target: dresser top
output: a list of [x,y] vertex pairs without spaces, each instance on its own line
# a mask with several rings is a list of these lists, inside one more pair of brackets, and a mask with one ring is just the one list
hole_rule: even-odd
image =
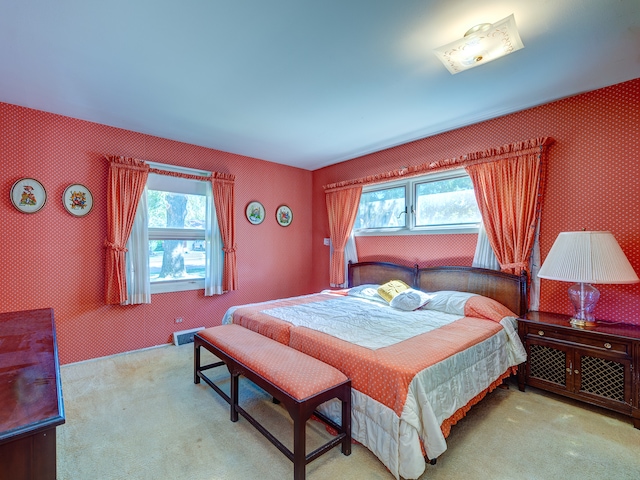
[[51,308],[18,312],[0,313],[0,443],[24,434],[64,423],[64,415],[53,313]]
[[560,314],[544,312],[531,311],[524,315],[521,319],[529,323],[537,323],[551,325],[576,331],[587,331],[596,334],[603,334],[634,339],[640,339],[640,326],[619,322],[597,321],[595,326],[591,327],[581,327],[570,325],[571,316]]

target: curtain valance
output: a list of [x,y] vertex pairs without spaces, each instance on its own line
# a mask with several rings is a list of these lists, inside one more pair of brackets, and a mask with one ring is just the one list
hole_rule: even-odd
[[350,188],[357,185],[365,185],[384,182],[407,177],[426,174],[433,172],[457,168],[461,168],[480,163],[497,161],[503,159],[539,152],[554,141],[548,137],[539,137],[531,139],[462,155],[457,157],[429,162],[396,170],[345,181],[324,185],[325,192],[335,191],[345,188]]
[[159,174],[162,175],[201,181],[205,179],[217,180],[221,181],[234,182],[236,176],[229,174],[218,172],[208,172],[211,174],[207,176],[202,176],[178,172],[171,171],[160,169],[153,168],[149,168],[149,173]]
[[[115,156],[105,155],[104,158],[110,162],[110,166],[117,168],[121,167],[130,170],[137,170],[162,175],[201,181],[205,179],[217,180],[225,182],[235,182],[235,175],[221,172],[208,172],[207,176],[196,175],[169,170],[150,167],[145,160],[137,159],[121,156]],[[167,167],[172,167],[172,165],[167,165]]]

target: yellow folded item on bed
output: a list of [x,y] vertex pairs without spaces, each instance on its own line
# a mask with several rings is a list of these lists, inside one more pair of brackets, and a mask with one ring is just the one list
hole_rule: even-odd
[[410,286],[400,280],[393,280],[381,285],[378,289],[378,294],[388,302],[389,302],[397,295],[401,292],[406,290],[410,288]]

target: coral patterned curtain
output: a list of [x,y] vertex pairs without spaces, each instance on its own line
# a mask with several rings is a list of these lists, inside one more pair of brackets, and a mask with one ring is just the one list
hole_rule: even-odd
[[358,185],[350,188],[344,188],[326,192],[326,202],[328,214],[330,233],[330,237],[333,247],[333,251],[330,261],[330,282],[331,286],[338,286],[345,282],[344,253],[346,244],[353,229],[359,205],[362,190],[362,186]]
[[235,224],[234,205],[234,176],[221,173],[213,173],[211,180],[212,184],[215,207],[221,236],[223,241],[224,260],[222,286],[223,291],[229,291],[236,290],[238,286],[238,276],[236,260]]
[[478,205],[490,243],[502,271],[519,275],[523,270],[530,274],[529,262],[534,243],[539,212],[541,173],[541,149],[532,151],[516,152],[510,157],[495,161],[466,166],[466,170],[472,180]]
[[[548,137],[539,137],[446,159],[426,162],[419,165],[404,167],[400,169],[350,180],[324,185],[329,207],[329,193],[346,189],[457,168],[465,167],[473,182],[477,200],[490,243],[498,260],[502,271],[520,274],[523,269],[529,273],[529,259],[533,247],[537,222],[540,214],[540,202],[542,191],[542,161],[547,147],[554,141]],[[353,215],[357,214],[357,203]],[[331,210],[329,213],[331,226]]]
[[144,161],[131,158],[111,156],[107,157],[110,162],[108,182],[107,203],[107,237],[104,244],[107,249],[105,264],[105,304],[121,304],[127,300],[125,246],[130,235],[140,198],[146,184],[149,168]]

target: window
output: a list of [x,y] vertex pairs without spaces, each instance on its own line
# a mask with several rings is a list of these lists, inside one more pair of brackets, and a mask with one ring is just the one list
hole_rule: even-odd
[[[213,207],[213,200],[208,178],[204,177],[202,181],[151,173],[148,177],[146,189],[147,198],[148,254],[149,278],[151,293],[157,293],[197,289],[204,288],[207,260],[207,250],[206,226],[209,209]],[[179,169],[184,173],[194,174],[193,170]]]
[[[183,182],[175,182],[176,178],[150,174],[147,184],[149,257],[149,278],[153,293],[155,284],[162,282],[188,282],[192,287],[204,288],[206,258],[204,245],[205,237],[206,192],[199,193],[199,184],[204,182],[190,181],[193,193],[183,193],[180,188]],[[162,186],[151,176],[172,180],[172,185]]]
[[354,228],[355,235],[368,235],[434,233],[465,233],[477,232],[481,217],[477,205],[471,180],[464,170],[455,170],[364,187]]

